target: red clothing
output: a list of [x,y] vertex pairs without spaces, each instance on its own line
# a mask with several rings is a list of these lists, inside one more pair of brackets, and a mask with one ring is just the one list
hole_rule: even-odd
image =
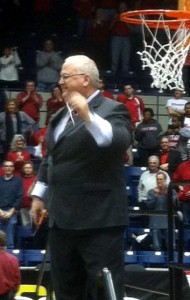
[[48,120],[51,115],[52,114],[59,110],[61,108],[65,106],[65,104],[64,100],[62,101],[58,101],[54,98],[49,98],[46,103],[47,109],[47,114],[46,125],[48,122]]
[[[181,163],[174,172],[172,177],[174,181],[183,180],[190,180],[190,161],[186,161],[182,163]],[[187,198],[185,195],[189,190],[190,192],[190,185],[188,186],[184,185],[184,190],[183,192],[181,191],[178,192],[178,196],[180,201],[190,201],[190,197]]]
[[23,196],[21,206],[21,208],[30,208],[31,206],[31,200],[30,195],[29,197],[31,191],[33,187],[35,182],[36,182],[36,176],[34,175],[30,177],[26,177],[22,176],[21,177],[23,181]]
[[14,175],[19,175],[24,162],[27,161],[31,160],[31,156],[29,152],[25,150],[23,151],[9,151],[7,154],[7,160],[9,160],[13,162],[14,164],[15,169],[14,171]]
[[84,19],[89,20],[87,19],[92,19],[94,7],[94,0],[74,0],[74,10],[75,8],[78,14],[78,17]]
[[108,22],[104,21],[100,22],[102,23],[92,23],[89,28],[88,33],[88,39],[90,42],[97,43],[101,43],[105,44],[105,43],[108,38]]
[[162,153],[161,154],[160,158],[161,164],[163,164],[167,163],[168,156],[168,152],[164,152]]
[[8,253],[4,250],[0,249],[0,295],[2,295],[9,292],[10,291],[15,291],[15,293],[16,293],[19,287],[21,281],[21,277],[20,272],[18,259],[14,256],[13,255]]
[[104,90],[104,92],[102,94],[103,96],[114,100],[114,96],[112,95],[113,94],[108,91]]
[[23,101],[23,97],[24,99],[27,95],[27,92],[23,91],[24,92],[20,92],[17,96],[17,101],[19,110],[23,111],[29,115],[34,121],[38,122],[40,118],[40,109],[42,105],[43,100],[41,95],[37,93],[33,94],[31,94],[29,98],[25,101]]
[[46,153],[46,140],[45,138],[47,130],[47,127],[43,127],[45,128],[42,128],[36,131],[30,138],[30,144],[33,145],[40,145],[38,144],[42,143],[42,156],[44,157]]
[[135,123],[138,122],[142,121],[142,117],[141,115],[144,109],[144,104],[142,98],[141,98],[138,96],[134,96],[130,99],[128,99],[126,95],[122,94],[119,94],[116,101],[124,103],[128,109],[131,115],[131,119],[134,126],[135,128]]
[[131,31],[129,25],[125,22],[118,20],[120,21],[116,21],[113,26],[112,29],[112,36],[116,36],[125,37],[130,35]]
[[99,0],[98,7],[104,9],[116,9],[118,5],[117,2],[117,0]]
[[35,0],[34,3],[34,11],[37,12],[50,12],[53,8],[53,1],[51,0]]

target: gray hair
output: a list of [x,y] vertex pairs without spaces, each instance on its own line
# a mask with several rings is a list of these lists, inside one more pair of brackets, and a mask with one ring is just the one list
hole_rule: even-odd
[[71,56],[65,59],[64,64],[65,65],[72,65],[76,68],[79,73],[83,73],[89,75],[92,81],[92,83],[94,87],[98,87],[99,73],[98,69],[94,61],[88,57],[84,55],[73,55],[75,56]]
[[26,143],[25,140],[24,136],[20,134],[15,134],[12,140],[10,148],[12,151],[16,151],[17,147],[17,145],[16,144],[18,139],[22,139],[24,142],[25,143]]
[[159,157],[155,155],[152,155],[148,157],[148,162],[153,159],[157,160],[159,163]]

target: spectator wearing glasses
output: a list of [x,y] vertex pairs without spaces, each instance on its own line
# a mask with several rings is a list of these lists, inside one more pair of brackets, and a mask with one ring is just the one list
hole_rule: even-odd
[[15,246],[15,232],[17,221],[17,212],[19,209],[21,204],[23,191],[22,185],[22,181],[19,177],[15,176],[14,175],[14,164],[12,161],[6,160],[3,163],[4,176],[0,176],[0,196],[1,194],[0,203],[0,230],[6,232],[7,238],[7,247],[13,249]]

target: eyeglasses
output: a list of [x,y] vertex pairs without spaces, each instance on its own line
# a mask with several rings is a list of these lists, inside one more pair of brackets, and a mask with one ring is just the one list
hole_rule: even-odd
[[86,75],[84,73],[80,73],[78,74],[74,74],[68,75],[70,74],[66,74],[59,76],[62,78],[60,79],[66,80],[71,77],[75,76]]

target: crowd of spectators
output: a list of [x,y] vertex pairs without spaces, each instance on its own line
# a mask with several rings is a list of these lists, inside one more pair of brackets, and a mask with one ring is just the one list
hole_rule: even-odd
[[[11,89],[23,89],[17,94],[16,99],[8,99],[2,88],[0,96],[0,154],[3,165],[1,169],[2,188],[5,188],[5,183],[20,179],[22,183],[22,191],[15,205],[0,202],[0,229],[5,229],[4,220],[11,220],[11,227],[17,223],[23,226],[32,226],[30,212],[30,199],[29,194],[36,179],[35,168],[39,163],[46,152],[46,141],[45,137],[48,123],[54,113],[65,106],[58,83],[60,69],[65,56],[72,53],[85,53],[95,60],[100,70],[105,70],[109,69],[115,80],[120,76],[127,77],[130,72],[139,69],[139,64],[135,52],[143,45],[138,28],[120,21],[119,14],[125,11],[135,9],[163,8],[172,9],[177,8],[177,1],[163,1],[162,6],[157,0],[147,1],[138,0],[134,1],[101,0],[47,1],[30,1],[29,5],[24,1],[9,1],[0,2],[0,31],[2,35],[2,46],[0,58],[0,87]],[[126,82],[121,93],[115,97],[105,86],[105,81],[102,76],[99,80],[99,89],[103,95],[113,101],[118,101],[124,103],[130,112],[133,126],[133,144],[130,149],[126,149],[124,164],[147,167],[147,171],[141,177],[139,183],[139,202],[145,202],[155,191],[159,194],[158,172],[162,169],[161,180],[166,186],[170,180],[189,180],[189,174],[181,172],[181,166],[188,166],[189,160],[190,130],[190,103],[184,99],[182,91],[176,89],[173,97],[166,102],[166,110],[168,114],[168,125],[165,131],[155,118],[153,109],[145,106],[143,99],[135,94],[134,87]],[[46,122],[43,128],[39,128],[40,112],[43,101],[41,92],[51,92],[51,96],[46,103],[47,111]],[[179,199],[182,204],[182,210],[189,211],[189,190],[180,186],[178,190]],[[185,213],[185,224],[190,227],[190,217]],[[15,247],[13,236],[8,247]],[[14,19],[10,22],[10,12],[14,10]],[[137,151],[136,157],[132,156],[134,147]],[[10,241],[7,229],[8,240]]]
[[0,31],[1,35],[0,64],[1,70],[0,75],[0,86],[18,88],[23,87],[23,82],[27,79],[32,79],[36,80],[40,91],[49,91],[56,82],[61,62],[69,55],[75,53],[84,53],[94,59],[102,73],[108,72],[117,82],[117,77],[125,77],[132,72],[138,76],[138,72],[141,67],[140,57],[136,53],[142,46],[142,36],[138,26],[132,26],[119,20],[119,14],[128,10],[141,9],[158,8],[177,9],[177,1],[166,0],[161,3],[157,0],[152,1],[146,0],[125,1],[117,0],[75,0],[71,1],[51,0],[34,0],[28,1],[18,0],[16,1],[10,0],[0,2]]

